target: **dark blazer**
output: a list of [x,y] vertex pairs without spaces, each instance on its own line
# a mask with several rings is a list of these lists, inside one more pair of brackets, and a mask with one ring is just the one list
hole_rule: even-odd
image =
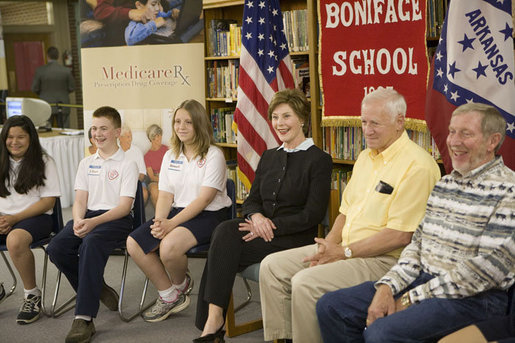
[[[61,65],[56,61],[50,61],[49,63],[36,69],[31,89],[35,93],[42,99],[50,103],[57,103],[59,102],[67,104],[69,103],[69,93],[73,92],[75,87],[75,83],[70,69]],[[63,107],[61,111],[65,114],[69,113],[69,107]],[[53,107],[52,113],[56,112],[55,107]]]
[[295,247],[313,243],[313,239],[317,234],[317,226],[323,219],[326,213],[329,198],[332,166],[332,158],[313,144],[308,150],[289,153],[277,148],[265,151],[259,162],[249,196],[242,206],[242,215],[246,215],[259,212],[273,221],[277,228],[274,232],[274,238],[271,243],[284,248]]

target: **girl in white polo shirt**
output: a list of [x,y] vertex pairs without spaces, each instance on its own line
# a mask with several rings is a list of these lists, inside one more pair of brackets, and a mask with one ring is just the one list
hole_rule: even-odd
[[142,315],[145,321],[152,322],[162,321],[172,314],[187,308],[190,302],[187,292],[191,291],[192,281],[187,272],[187,261],[186,252],[196,245],[209,242],[214,228],[222,221],[228,218],[231,200],[226,193],[226,163],[222,151],[214,145],[212,128],[204,107],[195,100],[186,100],[175,110],[172,120],[171,148],[164,156],[162,161],[159,182],[159,193],[154,218],[132,232],[127,240],[127,247],[131,256],[159,291],[159,297],[154,306]]
[[[60,195],[60,189],[56,166],[54,160],[44,152],[40,144],[37,132],[32,122],[28,117],[22,115],[10,117],[5,123],[0,134],[1,139],[0,148],[0,244],[6,244],[11,258],[20,275],[24,288],[24,301],[16,320],[18,324],[26,324],[34,322],[39,318],[41,303],[41,292],[36,284],[34,256],[30,248],[31,243],[48,237],[52,231],[52,209],[56,200]],[[3,285],[0,285],[0,294],[4,293]]]

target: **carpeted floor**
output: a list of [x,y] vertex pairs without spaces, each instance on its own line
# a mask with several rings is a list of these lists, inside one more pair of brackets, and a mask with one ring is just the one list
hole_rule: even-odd
[[[118,342],[122,343],[135,342],[189,342],[200,335],[200,331],[194,327],[195,311],[201,274],[205,263],[205,259],[190,259],[189,266],[195,284],[191,297],[191,304],[187,309],[170,317],[166,320],[158,323],[146,323],[139,317],[128,323],[123,322],[119,317],[117,312],[111,312],[105,306],[101,305],[98,315],[94,322],[97,331],[93,338],[93,342]],[[67,312],[58,318],[51,318],[43,316],[37,321],[31,324],[22,326],[17,324],[15,319],[20,307],[23,294],[23,286],[18,276],[18,283],[15,293],[0,304],[0,342],[34,342],[47,343],[63,342],[73,320],[73,310]],[[125,303],[128,312],[135,311],[139,303],[144,280],[144,276],[134,262],[130,261],[128,271],[128,279],[126,287]],[[237,323],[260,318],[259,288],[256,283],[250,282],[253,289],[253,298],[251,303],[236,314]],[[119,291],[123,256],[111,256],[106,267],[105,278],[106,282]],[[263,342],[263,331],[259,330],[247,334],[231,338],[226,337],[226,342]],[[49,262],[47,303],[49,307],[52,300],[56,277],[56,268]],[[241,278],[237,277],[234,288],[235,300],[237,304],[242,302],[245,296],[245,289]],[[43,264],[43,252],[37,248],[34,252],[36,259],[37,281],[41,288],[41,275]],[[11,281],[10,276],[2,260],[0,258],[0,280],[6,289],[10,287]],[[59,300],[63,301],[69,298],[73,292],[67,280],[63,277]],[[157,291],[151,286],[148,291],[147,302],[155,298]],[[63,214],[65,221],[71,216],[71,209],[64,209]]]

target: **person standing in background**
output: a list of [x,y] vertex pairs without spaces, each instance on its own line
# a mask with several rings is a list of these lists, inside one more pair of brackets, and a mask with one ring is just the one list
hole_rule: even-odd
[[[47,51],[47,57],[48,63],[37,68],[32,83],[31,90],[35,93],[42,99],[52,104],[58,103],[69,104],[69,93],[73,92],[75,88],[75,82],[70,68],[58,64],[59,52],[56,47],[50,46]],[[50,120],[51,125],[56,117],[58,127],[70,127],[69,115],[70,111],[69,107],[52,106],[52,116]]]

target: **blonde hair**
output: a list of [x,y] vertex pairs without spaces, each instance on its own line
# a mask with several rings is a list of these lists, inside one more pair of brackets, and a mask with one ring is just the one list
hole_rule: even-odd
[[[176,114],[179,109],[183,109],[187,111],[191,118],[193,124],[194,132],[193,144],[195,147],[195,156],[205,157],[211,145],[214,145],[213,130],[206,111],[203,105],[195,100],[191,99],[183,101],[180,105],[174,112],[172,119],[172,128],[173,128]],[[175,133],[175,130],[172,129],[172,133],[170,140],[170,148],[176,158],[180,154],[182,147],[182,143]]]

